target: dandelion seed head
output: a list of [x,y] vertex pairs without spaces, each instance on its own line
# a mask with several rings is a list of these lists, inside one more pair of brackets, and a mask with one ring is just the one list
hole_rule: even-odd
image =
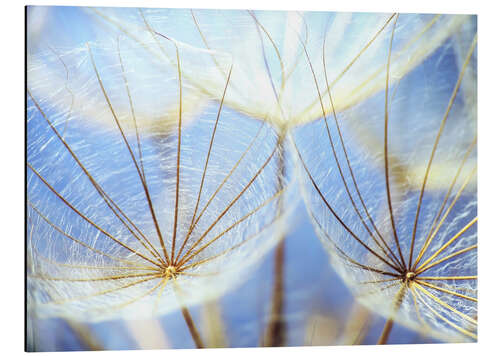
[[296,198],[288,193],[289,179],[280,172],[281,159],[277,147],[284,142],[272,126],[251,119],[225,106],[223,97],[230,81],[231,62],[221,60],[226,79],[216,96],[202,94],[192,81],[203,81],[203,75],[193,77],[200,69],[190,62],[209,60],[202,67],[209,78],[214,52],[169,40],[149,32],[142,33],[150,37],[149,42],[140,44],[125,38],[87,44],[84,48],[67,52],[51,51],[32,53],[28,65],[28,197],[30,234],[29,239],[29,308],[40,316],[61,316],[83,321],[154,316],[219,297],[245,280],[262,257],[280,240]]
[[[393,76],[393,61],[397,56],[398,26],[394,19],[389,27],[394,39],[378,48],[386,63],[381,73],[386,85],[379,92],[351,107],[331,114],[335,101],[326,100],[322,119],[294,129],[296,156],[303,195],[318,236],[332,256],[332,265],[360,302],[373,311],[408,327],[447,341],[475,340],[477,324],[477,276],[476,117],[474,101],[475,55],[474,20],[472,16],[446,36],[444,30],[432,36],[443,36],[443,46],[439,47],[407,74]],[[317,78],[325,77],[325,68],[317,68]],[[334,89],[330,94],[334,98],[339,95]],[[323,83],[316,93],[325,89]]]

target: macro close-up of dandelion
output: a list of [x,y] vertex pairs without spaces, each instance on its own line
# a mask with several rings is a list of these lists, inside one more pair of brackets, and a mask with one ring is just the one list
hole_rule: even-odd
[[175,9],[108,8],[32,6],[27,8],[26,77],[26,245],[27,351],[282,346],[450,342],[477,341],[477,27],[474,15]]
[[[298,163],[303,167],[302,179],[309,212],[320,237],[333,256],[332,263],[364,304],[374,310],[411,327],[450,341],[476,338],[477,290],[477,239],[476,235],[477,203],[475,195],[476,175],[476,123],[474,100],[474,60],[476,37],[455,35],[453,46],[441,50],[442,63],[424,62],[415,75],[420,71],[420,79],[409,75],[390,86],[392,46],[396,35],[396,16],[387,52],[386,89],[369,100],[344,112],[335,113],[333,102],[329,102],[333,120],[324,113],[323,121],[296,130]],[[447,70],[451,58],[457,67],[454,84],[440,85],[436,74]],[[302,138],[312,134],[308,131],[315,131],[327,137],[324,150],[309,146]],[[414,89],[411,97],[403,97],[404,87],[423,78],[432,88]],[[369,137],[372,146],[364,149],[348,130],[358,125],[365,127],[352,129]],[[381,109],[370,117],[365,114],[373,108]],[[320,151],[323,160],[309,160]],[[470,20],[462,26],[474,27]]]

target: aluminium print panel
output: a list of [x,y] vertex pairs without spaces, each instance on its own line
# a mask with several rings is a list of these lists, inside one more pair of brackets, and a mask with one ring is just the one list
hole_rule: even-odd
[[477,17],[472,15],[122,8],[27,6],[26,210],[27,351],[338,345],[477,341]]

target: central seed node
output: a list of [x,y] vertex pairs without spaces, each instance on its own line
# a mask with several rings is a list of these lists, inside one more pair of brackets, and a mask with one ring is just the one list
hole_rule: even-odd
[[405,280],[408,281],[412,281],[415,277],[416,276],[415,272],[411,271],[408,271],[405,276]]
[[167,266],[164,271],[164,275],[167,277],[172,277],[176,275],[177,274],[177,270],[176,270],[175,266]]

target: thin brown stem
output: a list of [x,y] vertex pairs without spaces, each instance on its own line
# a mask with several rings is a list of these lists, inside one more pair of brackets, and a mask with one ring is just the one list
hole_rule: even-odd
[[[194,13],[193,9],[190,9],[191,15],[194,23],[206,48],[210,51],[212,51],[212,49],[209,44],[204,34]],[[213,60],[218,70],[223,77],[225,77],[226,76],[219,62],[213,54],[212,52],[211,54],[212,60]]]
[[396,274],[363,264],[355,260],[346,253],[340,248],[326,231],[323,226],[318,220],[314,214],[310,213],[313,220],[322,232],[333,245],[334,247],[340,255],[340,256],[344,258],[351,264],[356,268],[359,268],[363,270],[372,272],[387,276],[391,276],[400,279],[400,273]]
[[[257,27],[258,32],[261,44],[262,51],[262,55],[266,67],[266,71],[274,93],[276,99],[281,111],[283,116],[283,110],[280,104],[280,99],[283,92],[286,81],[286,78],[284,64],[281,55],[277,46],[275,42],[270,34],[266,29],[258,20],[253,11],[247,10],[255,22]],[[268,39],[271,43],[273,47],[278,60],[280,64],[281,76],[280,94],[277,93],[276,88],[273,81],[267,58],[265,51],[263,39],[261,35],[260,30],[262,30]]]
[[454,313],[462,318],[475,325],[477,325],[477,320],[476,320],[465,314],[459,311],[443,301],[431,293],[426,289],[421,286],[417,281],[414,285],[421,291],[431,299],[440,305],[446,308],[450,311]]
[[[394,322],[392,315],[387,321],[379,338],[377,344],[381,345],[382,344],[386,344],[393,326]],[[407,285],[403,284],[396,295],[394,303],[393,311],[392,313],[393,315],[397,313],[402,303],[402,301],[406,292],[406,286]]]
[[456,240],[459,238],[469,229],[477,222],[478,218],[476,217],[473,219],[466,225],[454,236],[442,246],[431,256],[423,263],[418,267],[416,271],[420,274],[422,272],[424,267],[427,265],[434,259],[444,250]]
[[141,142],[136,118],[135,111],[129,86],[121,54],[120,43],[120,38],[118,35],[117,40],[117,50],[121,68],[122,76],[125,86],[128,98],[131,113],[133,120],[136,137],[138,153],[139,153],[139,161],[141,168],[143,178],[146,182],[145,172],[143,162],[143,158]]
[[[366,44],[360,51],[342,71],[329,85],[328,88],[332,88],[345,74],[354,64],[371,45],[383,31],[396,15],[394,12],[387,20],[383,25]],[[312,108],[317,102],[315,99],[309,106],[304,109],[300,115],[301,116]],[[326,93],[326,90],[321,96],[323,97]]]
[[398,267],[381,256],[360,239],[346,224],[334,210],[320,189],[309,170],[294,140],[292,140],[294,144],[296,151],[300,161],[306,172],[314,188],[328,209],[335,218],[350,235],[356,241],[368,251],[380,260],[389,266],[397,272],[400,273],[400,268]]
[[92,351],[100,351],[104,350],[104,346],[100,342],[98,338],[92,331],[87,324],[82,323],[74,321],[70,319],[64,319],[64,320],[75,334],[78,339],[82,344],[84,349]]
[[157,299],[156,297],[154,308],[155,313],[158,309],[159,304],[164,290],[166,286],[169,279],[166,277],[164,277],[163,280],[162,284],[159,291],[158,292]]
[[417,270],[418,274],[420,274],[430,269],[435,266],[440,264],[443,262],[453,258],[459,255],[463,254],[472,250],[477,249],[477,244],[473,245],[465,248],[448,255],[438,260],[431,264],[427,265],[423,265]]
[[[144,182],[146,187],[148,187],[147,182],[144,166],[142,148],[134,107],[125,70],[122,58],[121,53],[119,42],[119,35],[117,38],[117,48],[120,64],[122,75],[126,90],[128,98],[130,108],[133,120],[136,137],[137,147],[142,175],[142,179]],[[156,249],[142,233],[131,221],[133,227],[134,227],[149,245],[159,259],[163,261],[161,255]]]
[[[427,245],[430,238],[437,224],[439,219],[440,219],[444,209],[459,176],[465,164],[467,159],[475,146],[477,141],[477,133],[474,139],[469,146],[454,177],[444,198],[442,204],[435,217],[431,225],[425,241],[423,247]],[[416,266],[419,262],[422,257],[423,251],[422,249],[418,255],[411,269],[411,270],[415,270]]]
[[428,283],[417,278],[416,281],[420,284],[427,287],[449,294],[453,296],[459,297],[467,300],[472,301],[477,303],[478,299],[474,297],[469,296],[447,289]]
[[70,146],[57,130],[54,125],[49,119],[41,108],[37,100],[32,95],[29,89],[27,89],[28,94],[42,116],[56,136],[64,146],[68,152],[90,181],[97,192],[102,198],[108,207],[133,236],[154,256],[154,254],[136,234],[132,230],[120,215],[121,214],[139,233],[148,243],[147,239],[144,235],[135,225],[120,208],[104,190],[97,182],[80,160]]
[[431,313],[459,332],[465,335],[474,339],[478,339],[476,334],[461,327],[456,324],[448,319],[444,316],[439,313],[428,304],[416,289],[414,290],[415,292],[418,300],[419,300],[424,304]]
[[392,331],[392,329],[394,321],[392,318],[389,318],[386,322],[383,329],[381,334],[378,339],[377,344],[381,345],[386,344],[391,331]]
[[272,158],[275,154],[278,147],[281,139],[279,139],[275,146],[271,154],[270,154],[262,165],[250,180],[247,184],[226,207],[212,223],[207,229],[200,237],[188,250],[181,259],[181,265],[184,263],[185,259],[193,250],[197,245],[201,243],[206,236],[213,228],[225,215],[229,210],[241,197],[253,183],[262,172],[269,163]]
[[[272,296],[271,310],[266,333],[264,339],[264,346],[270,346],[274,347],[285,346],[287,337],[286,324],[283,315],[285,295],[284,292],[284,283],[285,279],[284,275],[285,259],[285,237],[281,237],[281,240],[276,248],[274,259],[274,282]],[[283,190],[285,171],[285,150],[281,142],[278,152],[277,181],[277,190]],[[282,197],[279,197],[277,215],[281,215],[283,203]],[[285,133],[280,133],[281,137]]]
[[[173,41],[172,42],[175,46],[176,50],[177,68],[178,73],[179,91],[179,111],[177,147],[176,175],[175,207],[174,215],[173,232],[171,252],[171,257],[169,261],[174,262],[175,249],[177,230],[178,219],[179,201],[180,179],[180,161],[181,151],[182,117],[182,83],[181,68],[178,45]],[[159,34],[167,39],[169,38]]]
[[74,104],[74,99],[75,97],[73,92],[69,87],[68,85],[69,81],[69,71],[67,66],[60,54],[57,53],[52,47],[53,46],[48,46],[51,52],[52,52],[57,56],[59,60],[62,64],[64,66],[66,74],[65,87],[66,91],[70,94],[71,98],[71,103],[67,114],[65,120],[64,129],[63,127],[62,137],[64,137],[66,132],[67,126],[70,116],[71,116]]
[[[405,44],[393,58],[397,60],[404,56],[405,52],[409,49],[434,25],[441,16],[442,15],[435,15],[420,32],[407,42]],[[379,67],[368,76],[366,76],[366,79],[352,90],[351,90],[350,94],[354,96],[360,93],[360,91],[364,88],[371,82],[375,80],[385,69],[385,64],[383,64]],[[407,70],[409,70],[415,66],[423,56],[414,56],[404,58],[406,59],[403,61],[407,63]],[[390,18],[385,26],[390,22]],[[335,84],[333,82],[330,87],[331,87]],[[349,107],[353,106],[351,104]]]
[[[249,212],[225,229],[219,234],[195,251],[190,254],[191,248],[180,261],[177,265],[182,267],[184,264],[192,259],[216,241],[218,240],[230,231],[253,215],[261,209],[267,205],[282,194],[285,189],[283,189],[264,201],[264,202]],[[208,229],[198,241],[199,243],[208,233]]]
[[82,295],[77,297],[51,301],[51,303],[58,304],[62,304],[70,302],[75,301],[83,300],[111,293],[144,283],[150,281],[154,279],[161,278],[161,274],[151,274],[149,277],[117,287],[96,292],[88,295]]
[[77,209],[70,203],[51,186],[36,169],[33,168],[29,162],[27,165],[37,176],[63,203],[77,214],[88,223],[98,230],[100,232],[113,241],[121,246],[145,260],[161,268],[161,266],[158,262],[154,261],[147,257],[142,254],[136,250],[130,247],[113,236],[95,223]]
[[196,346],[196,348],[204,348],[204,344],[203,343],[200,335],[196,327],[189,311],[186,307],[182,307],[181,310],[182,314],[187,325],[194,342]]
[[363,298],[370,297],[368,296],[376,295],[380,296],[381,293],[385,291],[401,285],[401,279],[397,279],[400,281],[395,281],[394,283],[388,284],[382,287],[374,287],[373,289],[366,291],[358,293],[357,297],[358,299]]
[[177,299],[181,307],[181,311],[187,326],[195,344],[196,348],[204,348],[205,346],[202,339],[200,334],[189,311],[185,305],[183,301],[182,295],[182,291],[176,282],[175,278],[172,280],[175,293],[176,293]]
[[274,282],[272,294],[271,310],[266,333],[264,339],[264,346],[275,347],[286,346],[286,324],[283,317],[284,303],[284,274],[285,252],[285,241],[283,238],[276,248],[274,259]]
[[410,290],[417,317],[420,322],[425,328],[429,328],[428,325],[422,317],[421,313],[420,312],[419,304],[418,304],[414,286],[412,285],[414,284],[410,284]]
[[431,277],[425,276],[424,277],[420,276],[417,278],[420,280],[477,280],[477,275],[473,276],[429,276]]
[[[197,198],[196,204],[193,213],[190,225],[189,231],[192,231],[194,227],[195,218],[197,214],[205,179],[208,166],[215,137],[216,132],[218,125],[227,89],[229,84],[232,71],[232,66],[231,66],[226,82],[220,103],[214,126],[211,136],[208,150],[205,162],[204,167]],[[185,238],[174,261],[174,264],[177,264],[179,258],[184,248],[187,243],[190,234],[186,234]]]
[[[232,175],[239,166],[242,161],[253,146],[259,135],[261,131],[264,126],[264,122],[261,122],[259,129],[249,145],[245,150],[231,169],[226,175],[215,191],[212,194],[191,227],[187,233],[183,245],[186,244],[194,229],[200,220],[203,216],[210,204]],[[178,256],[180,257],[183,248],[182,246],[180,252]]]
[[451,211],[454,207],[456,203],[475,174],[477,169],[476,165],[459,189],[455,196],[453,201],[452,201],[438,224],[427,241],[422,248],[418,255],[420,258],[416,259],[415,268],[418,264],[423,257],[428,248],[430,247],[431,243],[436,236]]
[[112,115],[114,121],[118,128],[124,143],[134,164],[136,170],[139,176],[148,204],[151,215],[159,238],[161,244],[164,251],[165,257],[168,264],[168,258],[166,254],[166,251],[164,242],[159,225],[152,202],[152,200],[150,196],[149,189],[143,177],[135,156],[125,135],[122,127],[120,123],[112,105],[109,97],[105,89],[96,65],[92,52],[90,45],[86,44],[88,49],[92,65],[101,90]]
[[406,265],[405,260],[402,253],[397,232],[393,210],[390,186],[389,164],[388,151],[388,131],[389,113],[388,102],[389,80],[390,66],[392,49],[392,45],[394,37],[395,30],[399,14],[395,18],[391,35],[386,70],[385,102],[384,117],[385,117],[384,124],[384,157],[385,179],[387,202],[389,210],[391,225],[394,237],[401,261],[404,267]]
[[38,209],[32,202],[28,200],[28,203],[37,214],[50,226],[65,237],[69,239],[91,251],[97,254],[104,256],[113,260],[121,262],[125,264],[136,266],[144,268],[151,268],[143,265],[123,259],[118,258],[104,252],[93,247],[92,247],[79,239],[65,232],[65,231],[55,224]]
[[409,267],[411,267],[413,254],[414,246],[417,230],[418,221],[422,202],[428,177],[431,167],[439,142],[450,112],[461,84],[464,74],[473,52],[477,39],[477,34],[469,47],[468,53],[464,62],[447,107],[437,134],[432,150],[426,170],[423,181],[419,196],[418,204],[413,227],[410,251]]
[[387,279],[383,279],[367,281],[362,281],[358,283],[360,284],[379,284],[399,280],[401,279],[399,276],[397,277]]
[[267,229],[271,227],[277,220],[281,218],[281,216],[277,216],[272,220],[264,225],[259,231],[251,235],[246,237],[243,241],[217,254],[199,261],[185,265],[187,264],[185,262],[179,269],[181,274],[185,270],[207,263],[228,253],[240,247],[246,243],[259,236]]
[[155,290],[159,288],[163,283],[163,279],[159,279],[159,282],[151,288],[149,289],[145,292],[134,298],[124,302],[120,304],[109,307],[97,308],[92,308],[92,310],[98,310],[106,311],[110,309],[110,308],[114,310],[121,309],[134,303],[155,292]]
[[145,273],[141,274],[131,274],[117,275],[100,277],[90,278],[72,278],[54,277],[49,275],[41,274],[32,275],[28,274],[27,276],[30,278],[55,281],[78,282],[87,282],[102,281],[119,280],[133,278],[150,276],[154,274],[151,273]]
[[50,264],[55,266],[73,269],[92,270],[114,271],[118,270],[135,271],[158,271],[158,268],[149,267],[127,266],[99,266],[81,265],[60,263],[56,261],[49,259],[45,257],[40,253],[36,247],[31,247],[38,259],[42,260]]
[[[342,135],[334,106],[331,92],[329,86],[328,88],[328,94],[334,118],[346,161],[349,169],[350,175],[359,199],[369,220],[380,238],[391,255],[389,255],[385,249],[381,245],[367,225],[358,208],[352,196],[335,150],[329,126],[321,97],[319,97],[323,112],[323,117],[332,151],[338,170],[351,203],[361,222],[368,233],[376,244],[382,251],[394,264],[399,265],[403,271],[404,267],[387,244],[385,240],[380,233],[367,209],[366,205],[359,190],[350,162]],[[323,66],[325,81],[328,86],[328,80],[325,56],[325,48],[326,34],[323,43]],[[309,57],[306,50],[306,55],[310,65],[319,95],[319,89]]]

